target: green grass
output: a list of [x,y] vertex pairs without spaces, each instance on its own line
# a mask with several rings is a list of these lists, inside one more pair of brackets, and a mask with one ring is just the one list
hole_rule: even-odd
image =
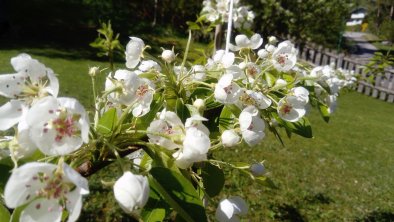
[[270,176],[279,189],[270,190],[251,183],[249,180],[236,180],[237,173],[229,177],[238,182],[233,185],[228,184],[228,191],[245,197],[251,204],[250,217],[264,221],[274,221],[287,219],[305,221],[346,221],[374,217],[381,221],[386,217],[394,220],[394,167],[394,126],[393,105],[353,92],[343,95],[339,100],[339,107],[332,117],[329,124],[322,121],[317,113],[313,112],[310,116],[315,138],[311,139],[306,139],[295,136],[290,140],[285,139],[285,148],[269,134],[260,147],[252,148],[245,147],[227,151],[219,156],[222,158],[243,161],[260,161],[265,159]]
[[[244,176],[238,181],[239,176],[236,171],[227,172],[226,195],[239,195],[247,199],[250,205],[250,211],[247,217],[252,221],[279,221],[283,220],[298,221],[351,221],[355,220],[368,221],[394,221],[394,125],[393,104],[386,103],[357,93],[351,92],[340,97],[338,110],[332,117],[328,125],[313,111],[310,116],[315,138],[311,139],[305,139],[294,135],[291,140],[285,138],[285,148],[268,132],[261,146],[253,148],[243,147],[226,150],[214,156],[222,160],[250,162],[264,160],[270,177],[279,188],[270,189],[254,184]],[[98,65],[105,68],[106,63],[81,58],[77,52],[56,50],[45,49],[27,49],[23,50],[38,59],[57,73],[60,80],[60,96],[77,97],[88,109],[93,106],[90,79],[87,72],[89,66]],[[103,219],[102,212],[114,213],[114,199],[103,205],[97,195],[91,195],[84,204],[84,211]],[[0,73],[9,73],[13,71],[9,62],[10,58],[19,54],[22,50],[0,50]],[[92,193],[100,195],[107,200],[107,194],[112,195],[109,188],[100,188],[98,180],[91,180]],[[98,83],[102,90],[105,76],[99,76]],[[123,67],[120,62],[117,67]],[[209,209],[214,210],[213,204]]]

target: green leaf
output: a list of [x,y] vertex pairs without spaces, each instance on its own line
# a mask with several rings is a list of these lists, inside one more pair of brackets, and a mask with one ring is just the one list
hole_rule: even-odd
[[200,30],[200,26],[196,23],[195,22],[187,21],[186,23],[188,26],[190,30]]
[[11,174],[11,170],[13,169],[13,163],[10,157],[8,158],[2,159],[0,162],[0,193],[3,193],[4,191],[5,186]]
[[170,212],[169,205],[161,198],[159,193],[152,187],[150,189],[149,198],[147,203],[144,207],[141,213],[141,219],[146,222],[150,222],[163,221],[165,218],[168,212]]
[[183,219],[189,222],[197,221],[202,222],[207,221],[205,210],[197,192],[189,180],[186,179],[182,174],[178,173],[166,168],[160,167],[156,167],[151,169],[150,173],[152,177],[151,178],[150,182],[153,186],[169,204]]
[[178,98],[176,101],[176,112],[179,117],[182,121],[183,122],[185,122],[187,118],[191,117],[190,116],[190,114],[189,110],[184,104],[181,98]]
[[220,114],[219,121],[219,128],[220,132],[224,132],[222,131],[227,130],[233,127],[234,121],[234,116],[232,112],[228,106],[224,106]]
[[277,120],[280,124],[284,126],[286,129],[287,130],[291,132],[307,138],[311,138],[313,137],[312,133],[312,129],[309,120],[305,117],[296,122],[291,122],[285,121],[278,117]]
[[265,79],[266,81],[268,86],[271,87],[275,85],[276,80],[275,76],[274,76],[271,74],[267,72],[264,73]]
[[99,120],[97,128],[97,132],[105,136],[106,136],[110,135],[116,125],[118,120],[117,117],[117,113],[115,108],[111,108],[106,112],[105,112],[101,118]]
[[11,216],[10,213],[6,207],[4,207],[1,203],[0,205],[0,221],[5,221],[3,222],[9,221]]
[[319,109],[320,113],[324,120],[324,121],[328,123],[330,118],[330,115],[328,106],[322,103],[319,103]]
[[203,178],[203,183],[206,193],[211,197],[213,197],[219,194],[224,186],[225,179],[224,175],[223,170],[216,166],[208,162],[205,162],[201,169],[202,170],[201,174],[202,180]]

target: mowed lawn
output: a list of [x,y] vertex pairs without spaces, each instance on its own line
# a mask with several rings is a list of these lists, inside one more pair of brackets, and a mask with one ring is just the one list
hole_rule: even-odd
[[[278,189],[269,189],[253,183],[246,177],[240,175],[235,171],[227,171],[226,195],[239,195],[247,199],[250,205],[250,210],[246,221],[279,221],[283,220],[294,221],[394,221],[394,105],[353,92],[348,92],[340,96],[338,110],[333,115],[328,124],[321,119],[316,111],[311,111],[310,118],[314,134],[314,139],[307,139],[294,135],[291,140],[284,138],[285,146],[283,146],[267,131],[265,140],[260,146],[252,148],[244,147],[228,149],[214,156],[219,159],[248,162],[266,160],[265,165],[269,175]],[[105,63],[84,59],[53,49],[29,49],[24,51],[30,53],[33,57],[38,59],[57,73],[60,81],[60,96],[67,96],[79,98],[88,109],[93,107],[90,79],[87,73],[89,66],[97,65],[105,68]],[[18,50],[0,50],[0,73],[12,73],[10,58],[23,51]],[[105,76],[99,76],[98,83],[102,90],[104,83]],[[208,208],[213,210],[216,205]],[[123,67],[122,63],[117,67]]]

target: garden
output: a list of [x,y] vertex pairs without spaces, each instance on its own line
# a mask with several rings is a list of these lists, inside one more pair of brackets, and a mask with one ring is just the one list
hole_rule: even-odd
[[[335,26],[351,8],[351,1],[341,8],[333,2],[327,3],[311,1],[192,1],[150,1],[146,4],[117,1],[55,1],[35,0],[24,6],[8,1],[7,11],[31,16],[31,21],[9,15],[7,31],[1,36],[0,51],[0,130],[0,221],[394,221],[393,167],[394,161],[394,120],[392,104],[359,93],[355,90],[361,78],[357,73],[332,64],[316,66],[301,58],[299,41],[311,41],[336,48],[337,35],[321,33],[309,17],[332,12],[332,20],[324,23],[331,32],[340,31],[341,25]],[[49,13],[42,16],[42,4],[47,4]],[[297,37],[296,43],[285,38],[288,34]],[[307,29],[295,24],[311,24]],[[301,16],[308,7],[314,10]]]

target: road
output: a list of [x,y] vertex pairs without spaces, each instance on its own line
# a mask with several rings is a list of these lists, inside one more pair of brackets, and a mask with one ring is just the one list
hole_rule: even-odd
[[362,32],[345,32],[343,36],[345,38],[347,38],[355,42],[355,46],[351,52],[351,57],[356,59],[363,60],[367,60],[372,57],[373,57],[375,51],[377,51],[377,48],[366,40],[363,36],[366,34]]

